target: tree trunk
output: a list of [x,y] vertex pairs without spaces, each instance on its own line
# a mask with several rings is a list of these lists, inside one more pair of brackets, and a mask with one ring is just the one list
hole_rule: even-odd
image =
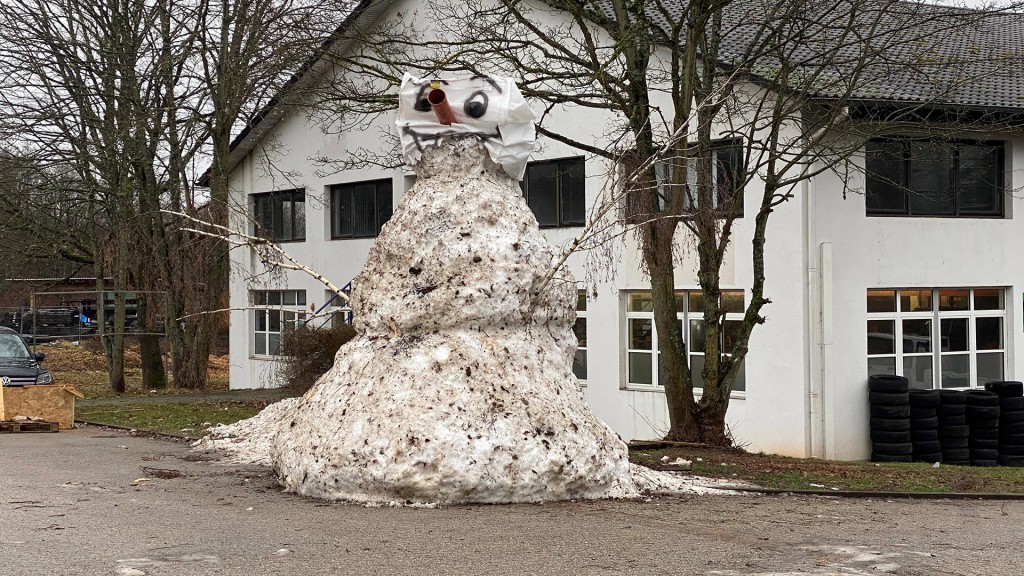
[[140,334],[138,336],[139,350],[141,361],[142,382],[145,389],[164,389],[167,385],[167,378],[163,363],[160,337],[157,333],[158,328],[153,314],[153,310],[149,302],[151,294],[140,294],[138,313]]

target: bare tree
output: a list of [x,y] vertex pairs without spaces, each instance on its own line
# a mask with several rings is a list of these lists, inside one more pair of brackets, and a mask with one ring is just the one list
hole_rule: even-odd
[[[112,388],[123,392],[124,292],[138,290],[146,385],[152,387],[165,383],[153,310],[164,308],[169,319],[218,308],[226,295],[226,245],[183,229],[180,218],[166,218],[161,209],[193,215],[203,213],[215,222],[226,223],[227,174],[224,169],[231,137],[275,88],[289,81],[293,65],[331,34],[346,4],[329,0],[144,0],[140,2],[120,0],[37,0],[0,6],[0,105],[0,131],[16,149],[11,155],[28,158],[41,169],[57,168],[74,187],[51,187],[87,215],[87,258],[95,267],[98,291],[115,290],[113,329],[108,332],[102,305],[98,322],[108,354]],[[217,317],[199,314],[191,321],[166,323],[171,346],[175,387],[202,388]],[[194,186],[196,168],[212,157],[207,189]],[[11,212],[21,227],[41,231],[45,222]],[[63,238],[39,232],[55,244],[54,253],[73,255]],[[147,300],[157,293],[170,295],[156,303]]]

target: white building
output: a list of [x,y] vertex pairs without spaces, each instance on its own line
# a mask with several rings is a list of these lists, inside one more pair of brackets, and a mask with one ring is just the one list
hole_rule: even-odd
[[[866,383],[869,372],[898,372],[920,387],[975,387],[989,380],[1019,378],[1024,370],[1022,295],[1024,288],[1024,203],[1018,166],[1024,166],[1024,138],[1018,133],[992,133],[982,140],[908,140],[876,141],[853,159],[860,169],[846,176],[830,171],[806,180],[773,215],[768,234],[765,293],[773,302],[762,311],[768,321],[753,331],[743,381],[734,392],[728,419],[733,437],[749,449],[790,455],[850,459],[865,459],[870,453]],[[249,208],[289,253],[343,286],[359,272],[376,233],[415,179],[410,171],[364,168],[321,177],[309,159],[317,156],[341,157],[357,149],[383,150],[379,130],[389,130],[392,118],[380,118],[372,129],[329,137],[302,111],[271,109],[232,145],[231,202]],[[656,340],[637,250],[627,242],[611,282],[587,285],[599,295],[580,306],[581,384],[595,412],[626,440],[656,438],[668,428],[665,400],[654,366]],[[330,298],[324,286],[305,274],[287,272],[255,285],[242,280],[262,271],[254,255],[234,253],[231,295],[231,388],[276,387],[274,351],[283,326]],[[578,229],[584,203],[590,206],[602,186],[605,167],[563,144],[544,140],[525,179],[529,202],[554,244],[568,242]],[[601,142],[607,118],[590,111],[568,108],[552,117],[549,127],[583,141]],[[740,307],[753,278],[746,243],[723,263],[722,286]],[[699,328],[699,285],[691,262],[677,269],[677,287],[685,296],[684,325]],[[883,174],[932,196],[911,195],[873,180],[866,194],[843,194],[843,177],[852,190],[865,190],[864,175]],[[992,100],[969,104],[974,109],[1024,110],[1024,105]],[[871,151],[898,146],[901,161],[868,161]],[[751,235],[752,218],[737,219],[735,239],[747,243]],[[568,262],[578,279],[586,278],[581,257]],[[381,13],[372,7],[358,16],[366,27]],[[747,214],[755,212],[759,194],[747,194]],[[244,217],[236,216],[235,226],[251,226]]]

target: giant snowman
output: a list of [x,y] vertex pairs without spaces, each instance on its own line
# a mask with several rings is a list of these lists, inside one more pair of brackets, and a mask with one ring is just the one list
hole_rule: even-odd
[[269,458],[285,489],[310,497],[371,503],[491,503],[636,496],[625,444],[588,407],[570,367],[577,344],[572,328],[578,287],[568,272],[560,269],[549,283],[544,280],[556,260],[556,250],[543,238],[518,186],[534,142],[534,117],[513,82],[492,76],[438,82],[406,77],[401,92],[398,125],[407,162],[416,170],[417,179],[377,238],[362,272],[354,279],[351,303],[357,336],[338,351],[333,368],[302,398],[256,417],[270,433]]

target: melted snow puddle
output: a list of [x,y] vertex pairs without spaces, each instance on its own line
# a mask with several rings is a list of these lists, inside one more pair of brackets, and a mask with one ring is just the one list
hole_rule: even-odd
[[136,558],[117,560],[118,568],[117,572],[118,576],[144,576],[146,573],[141,568],[147,568],[173,566],[181,564],[192,564],[201,563],[212,564],[219,563],[220,559],[216,556],[205,554],[188,554],[179,556],[166,556],[150,558]]
[[718,576],[798,576],[811,574],[818,576],[876,576],[880,574],[896,574],[903,566],[895,560],[908,556],[917,556],[932,557],[931,553],[914,551],[900,552],[884,552],[865,546],[806,545],[797,548],[807,552],[839,557],[826,566],[818,567],[812,569],[782,572],[743,572],[731,570],[711,571],[706,574]]

